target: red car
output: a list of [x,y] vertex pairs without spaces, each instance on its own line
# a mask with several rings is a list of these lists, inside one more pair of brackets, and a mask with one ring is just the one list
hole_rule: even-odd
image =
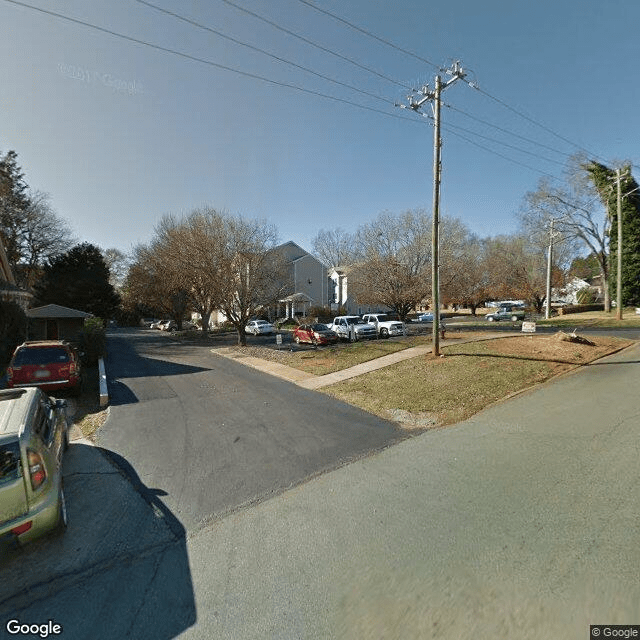
[[323,324],[318,323],[311,325],[301,325],[296,328],[293,333],[293,339],[296,344],[302,342],[322,345],[336,343],[338,340],[338,335],[333,331],[329,329]]
[[7,387],[25,387],[36,386],[45,391],[51,391],[61,389],[66,389],[76,393],[80,393],[81,377],[81,367],[77,353],[67,342],[50,340],[46,341],[29,341],[17,346],[7,370]]

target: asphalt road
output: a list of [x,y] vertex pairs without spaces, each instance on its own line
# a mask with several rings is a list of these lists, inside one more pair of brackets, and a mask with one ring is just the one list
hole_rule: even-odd
[[183,344],[148,330],[120,330],[109,334],[106,366],[111,406],[109,419],[99,432],[98,445],[123,457],[134,469],[145,486],[162,492],[162,500],[188,531],[199,528],[209,521],[241,506],[272,496],[313,476],[399,441],[404,436],[393,424],[346,404],[261,373],[212,353],[210,348]]

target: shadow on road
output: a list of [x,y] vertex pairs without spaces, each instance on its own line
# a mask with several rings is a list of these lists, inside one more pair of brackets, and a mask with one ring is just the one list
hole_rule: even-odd
[[64,466],[64,479],[70,524],[63,535],[46,537],[20,548],[16,544],[0,549],[0,628],[5,629],[8,620],[16,618],[27,625],[50,620],[62,626],[63,636],[71,638],[138,638],[171,639],[195,623],[196,611],[184,527],[157,497],[165,492],[160,488],[146,487],[128,462],[116,453],[73,442],[68,450]]

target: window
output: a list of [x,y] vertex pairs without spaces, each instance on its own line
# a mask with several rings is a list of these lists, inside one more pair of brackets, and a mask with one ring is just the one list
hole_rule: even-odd
[[21,477],[20,451],[18,442],[9,442],[0,446],[0,486],[7,484]]

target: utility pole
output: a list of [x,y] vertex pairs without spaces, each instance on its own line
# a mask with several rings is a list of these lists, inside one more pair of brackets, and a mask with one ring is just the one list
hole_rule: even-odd
[[434,180],[433,195],[432,247],[432,299],[433,303],[432,352],[434,357],[440,355],[440,314],[439,309],[440,305],[439,294],[439,208],[441,173],[441,139],[440,135],[441,81],[440,75],[435,77],[435,85],[433,110],[434,114],[434,133],[433,176]]
[[550,237],[548,251],[548,256],[546,280],[546,289],[545,312],[545,319],[550,319],[551,299],[551,281],[552,269],[553,249],[554,227],[554,221],[553,217],[550,222]]
[[440,124],[441,92],[459,79],[464,79],[465,74],[459,61],[456,61],[445,73],[452,77],[444,83],[439,74],[435,78],[434,91],[430,90],[427,84],[421,88],[422,97],[418,100],[414,100],[413,96],[408,96],[409,105],[396,105],[402,108],[409,108],[419,113],[426,102],[432,101],[434,126],[434,164],[433,173],[434,177],[433,198],[432,249],[432,280],[433,322],[433,344],[432,353],[435,357],[440,355],[440,323],[439,270],[439,215],[441,171],[441,149],[442,143],[440,135]]
[[617,197],[617,239],[618,243],[617,252],[617,285],[616,316],[617,320],[622,320],[622,241],[622,208],[621,203],[622,199],[621,190],[621,173],[619,167],[616,171]]

